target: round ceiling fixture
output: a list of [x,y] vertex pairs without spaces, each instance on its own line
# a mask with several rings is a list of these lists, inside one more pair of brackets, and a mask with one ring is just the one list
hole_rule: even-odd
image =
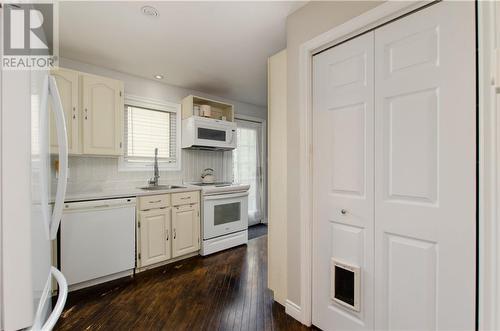
[[154,74],[154,78],[160,80],[164,78],[164,76],[159,74],[155,75]]
[[159,13],[157,9],[151,6],[143,6],[141,9],[141,11],[144,15],[154,17],[158,17],[159,15]]

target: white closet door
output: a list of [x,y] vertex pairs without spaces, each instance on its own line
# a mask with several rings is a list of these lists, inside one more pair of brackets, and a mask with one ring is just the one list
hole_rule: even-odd
[[[374,120],[373,116],[373,53],[373,31],[315,56],[313,60],[313,147],[314,194],[313,219],[313,324],[324,330],[367,330],[373,328],[373,249],[374,245],[373,240],[373,170],[374,166],[373,153]],[[332,273],[331,268],[332,258],[359,267],[361,271],[360,312],[344,306],[332,299]]]
[[475,49],[474,2],[441,2],[382,27],[375,31],[375,211],[375,308],[375,328],[381,330],[473,330],[475,318],[475,238],[476,234],[475,173],[476,128],[475,109]]

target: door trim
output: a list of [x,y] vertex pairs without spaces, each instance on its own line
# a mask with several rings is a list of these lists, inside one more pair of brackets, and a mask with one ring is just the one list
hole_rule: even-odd
[[390,1],[380,5],[302,44],[299,50],[299,102],[300,110],[299,133],[300,143],[299,147],[300,163],[300,190],[302,198],[300,204],[300,304],[286,299],[286,313],[305,325],[310,326],[312,322],[312,205],[313,198],[312,175],[312,145],[313,141],[312,134],[312,58],[314,54],[336,45],[414,11],[432,3],[434,1],[420,1],[394,2]]
[[500,63],[500,55],[498,51],[500,44],[499,36],[495,34],[496,28],[500,22],[500,5],[496,3],[479,1],[477,5],[478,69],[477,77],[478,85],[479,111],[478,130],[479,162],[478,169],[479,173],[478,208],[479,215],[478,242],[478,253],[477,260],[479,264],[478,275],[477,301],[478,307],[477,311],[478,329],[483,330],[496,330],[500,328],[500,286],[497,279],[500,272],[500,263],[498,263],[500,248],[498,241],[500,237],[500,228],[496,225],[500,211],[500,197],[498,189],[500,182],[498,167],[500,163],[500,120],[497,114],[497,108],[500,104],[500,77],[499,73]]

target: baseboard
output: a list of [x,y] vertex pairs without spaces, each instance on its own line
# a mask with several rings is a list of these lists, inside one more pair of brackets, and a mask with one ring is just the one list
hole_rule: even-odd
[[292,317],[301,323],[302,323],[302,316],[301,307],[299,306],[295,303],[289,300],[286,300],[285,307],[285,312]]
[[75,291],[94,286],[115,280],[121,278],[134,275],[133,274],[133,269],[132,269],[120,272],[110,275],[105,276],[74,284],[69,285],[68,290],[69,288],[69,292]]

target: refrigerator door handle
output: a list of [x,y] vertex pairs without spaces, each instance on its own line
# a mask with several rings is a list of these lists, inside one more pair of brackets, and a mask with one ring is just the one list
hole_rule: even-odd
[[48,184],[49,165],[48,165],[50,157],[49,152],[49,121],[50,117],[48,111],[49,81],[47,77],[44,78],[41,94],[39,124],[39,143],[40,167],[39,171],[40,183],[40,207],[42,211],[42,215],[47,238],[50,238],[50,234],[51,212],[49,208],[49,193]]
[[59,171],[56,194],[50,226],[50,239],[55,239],[57,234],[63,211],[66,192],[68,175],[67,171],[68,165],[68,142],[65,116],[55,78],[51,75],[48,76],[49,84],[49,92],[52,97],[52,101],[56,126],[58,143]]
[[55,325],[59,318],[62,312],[66,302],[68,291],[68,287],[67,282],[63,274],[56,268],[52,266],[51,269],[51,274],[56,280],[58,284],[59,290],[58,298],[56,304],[53,309],[51,313],[45,323],[41,329],[41,331],[51,331]]

